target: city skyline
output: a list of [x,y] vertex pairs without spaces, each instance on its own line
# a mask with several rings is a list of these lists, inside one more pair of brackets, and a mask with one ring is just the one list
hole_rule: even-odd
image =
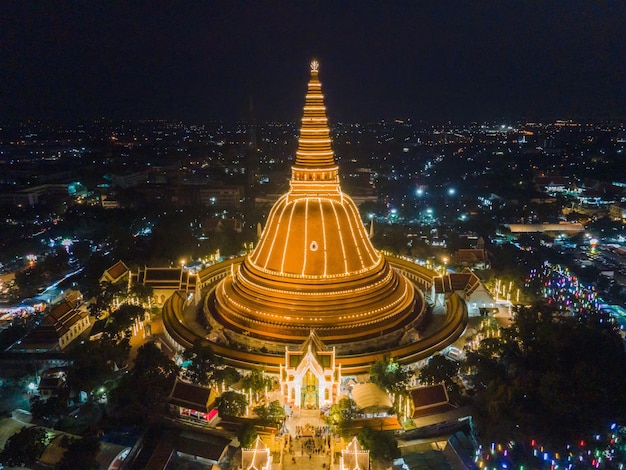
[[0,118],[144,118],[206,121],[220,119],[298,120],[300,112],[302,87],[311,57],[318,57],[329,86],[325,89],[330,122],[387,119],[464,120],[622,117],[626,104],[624,88],[626,46],[619,36],[626,25],[626,8],[622,2],[481,2],[476,4],[440,3],[342,3],[232,2],[221,4],[181,4],[164,6],[100,3],[80,4],[15,4],[6,6],[0,34],[6,66],[0,74]]

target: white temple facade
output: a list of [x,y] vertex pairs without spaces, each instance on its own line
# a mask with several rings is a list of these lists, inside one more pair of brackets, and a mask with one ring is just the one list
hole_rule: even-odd
[[335,349],[328,350],[312,329],[308,339],[296,350],[285,349],[285,365],[280,367],[280,381],[284,402],[291,405],[296,409],[319,409],[331,405],[337,401],[341,377],[341,366],[335,363]]

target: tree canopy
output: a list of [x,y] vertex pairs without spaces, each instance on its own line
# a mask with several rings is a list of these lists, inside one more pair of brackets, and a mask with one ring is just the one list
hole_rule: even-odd
[[368,427],[364,427],[359,433],[357,438],[362,447],[370,451],[370,458],[374,460],[379,460],[387,463],[400,456],[401,454],[396,441],[392,434],[386,431],[375,431]]
[[216,381],[216,373],[220,364],[218,357],[214,354],[210,345],[206,342],[195,342],[192,347],[185,350],[182,356],[185,362],[185,366],[183,370],[183,376],[194,384],[205,385],[213,385]]
[[264,426],[277,426],[281,423],[285,416],[284,410],[282,406],[278,400],[274,400],[267,405],[261,405],[254,407],[253,411],[259,418]]
[[118,419],[119,423],[134,426],[145,426],[149,421],[165,412],[165,401],[171,391],[179,370],[178,366],[172,361],[153,343],[146,343],[138,349],[133,368],[129,373],[123,375],[116,386],[109,395],[109,403],[111,407],[111,414]]
[[101,468],[100,464],[96,459],[98,453],[100,449],[100,439],[91,436],[80,439],[69,439],[64,441],[63,445],[67,450],[64,452],[63,457],[58,466],[59,470],[73,470],[78,468],[86,470],[97,470]]
[[46,448],[47,442],[47,434],[44,428],[38,427],[23,427],[21,430],[9,437],[3,449],[0,453],[0,463],[5,466],[12,467],[30,466],[36,462]]
[[216,405],[220,415],[235,416],[242,416],[246,413],[246,408],[248,404],[246,396],[240,393],[233,391],[226,391],[216,400]]
[[485,442],[509,439],[522,443],[532,439],[556,450],[564,449],[566,445],[605,431],[610,422],[623,422],[626,417],[626,397],[621,391],[626,385],[626,353],[621,339],[611,324],[590,321],[588,317],[580,318],[558,316],[548,307],[519,308],[513,326],[503,330],[501,338],[490,338],[482,341],[477,351],[468,352],[465,366],[473,375],[472,379],[476,390],[475,405],[475,421],[481,440]]
[[242,378],[241,382],[243,390],[250,391],[255,395],[255,399],[258,394],[265,391],[266,389],[270,390],[273,384],[271,378],[266,376],[262,370],[258,369],[259,370],[254,370],[249,373]]
[[327,420],[328,424],[332,427],[333,432],[338,432],[343,434],[344,430],[348,429],[350,421],[357,417],[357,406],[353,399],[347,397],[343,397],[335,404],[331,406]]
[[439,353],[430,358],[427,364],[420,369],[419,377],[420,381],[428,385],[431,385],[443,382],[448,392],[458,396],[459,388],[457,381],[459,366],[457,362],[447,358]]
[[370,366],[369,372],[371,381],[386,391],[395,395],[404,394],[408,387],[412,376],[412,372],[404,366],[396,362],[391,358],[384,358],[378,360]]

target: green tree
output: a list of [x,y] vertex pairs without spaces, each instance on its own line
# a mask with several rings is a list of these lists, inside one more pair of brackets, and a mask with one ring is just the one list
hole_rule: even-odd
[[476,391],[474,403],[476,426],[484,442],[514,440],[523,444],[529,436],[555,451],[564,450],[567,445],[603,432],[606,428],[606,423],[620,421],[626,413],[626,397],[614,390],[622,390],[626,385],[626,355],[621,338],[609,322],[592,321],[593,311],[578,318],[556,316],[550,307],[538,305],[531,308],[520,308],[516,314],[514,325],[502,331],[501,337],[482,341],[478,351],[468,352],[465,368],[475,373],[472,378]]
[[30,399],[30,411],[34,419],[53,423],[62,418],[66,411],[67,404],[67,400],[55,396],[51,397],[46,400],[43,400],[39,397],[36,396]]
[[241,374],[234,368],[229,366],[225,366],[220,368],[215,371],[214,375],[214,379],[216,383],[220,385],[223,389],[232,385],[240,381],[241,379]]
[[143,318],[145,312],[143,307],[124,303],[117,309],[111,313],[105,328],[105,334],[113,338],[118,338],[124,336],[131,336],[131,329],[135,321],[135,320]]
[[248,404],[246,396],[240,393],[233,391],[226,391],[220,395],[216,401],[216,405],[220,415],[233,416],[242,416],[245,414]]
[[333,432],[338,432],[342,434],[349,428],[350,421],[357,417],[357,409],[355,401],[348,397],[343,397],[335,404],[331,406],[327,420],[328,424],[332,427]]
[[154,290],[152,286],[146,285],[139,283],[134,283],[130,289],[129,296],[137,298],[142,304],[149,304],[154,295]]
[[101,467],[96,458],[100,449],[100,440],[94,436],[77,439],[70,438],[64,441],[62,445],[66,450],[59,464],[59,470],[73,470],[78,468],[88,470],[99,470]]
[[459,387],[456,379],[458,378],[459,366],[456,361],[449,359],[442,355],[436,354],[430,358],[427,364],[420,369],[419,375],[420,381],[426,384],[431,385],[439,383],[444,383],[448,393],[457,396],[459,392]]
[[263,392],[266,390],[271,390],[273,384],[271,378],[266,376],[263,370],[259,369],[252,371],[248,374],[243,377],[241,381],[242,386],[243,390],[247,391],[251,391],[254,395],[254,402],[256,402],[258,398],[258,394]]
[[401,454],[393,435],[385,431],[375,431],[368,427],[364,427],[359,433],[357,438],[362,447],[370,451],[370,458],[374,460],[378,460],[386,464],[390,462],[394,459],[400,457]]
[[133,368],[119,380],[116,387],[112,389],[109,395],[110,413],[120,424],[141,427],[158,418],[166,412],[166,399],[171,391],[180,368],[153,343],[146,343],[138,349]]
[[75,345],[69,350],[68,355],[72,362],[68,372],[68,386],[75,391],[84,391],[91,396],[93,392],[107,382],[115,378],[115,369],[122,366],[127,362],[130,349],[129,338],[118,339],[104,337],[99,341],[90,341]]
[[371,381],[394,396],[398,396],[406,393],[412,376],[412,372],[404,366],[390,358],[379,359],[370,366],[369,372]]
[[36,462],[46,448],[47,442],[47,433],[42,427],[23,427],[21,430],[9,437],[3,449],[0,453],[0,463],[5,466],[12,467],[30,466]]
[[278,426],[283,420],[285,416],[284,410],[282,406],[278,400],[274,400],[267,405],[259,405],[253,408],[254,413],[258,416],[264,426]]
[[258,434],[255,427],[251,423],[246,423],[241,429],[238,435],[238,438],[242,448],[250,448],[253,444]]
[[198,341],[193,344],[192,348],[189,348],[184,351],[182,357],[186,364],[186,367],[183,372],[183,376],[194,384],[205,385],[214,385],[216,382],[216,376],[220,362],[218,358],[214,353],[209,343],[205,341]]

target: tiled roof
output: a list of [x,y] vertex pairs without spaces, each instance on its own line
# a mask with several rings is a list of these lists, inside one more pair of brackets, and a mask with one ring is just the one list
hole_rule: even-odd
[[119,261],[105,271],[105,275],[109,276],[112,282],[116,282],[122,278],[122,277],[128,273],[129,269],[122,261]]
[[413,418],[421,417],[441,413],[457,408],[450,403],[444,384],[441,383],[429,386],[421,387],[411,390],[410,394],[414,406]]
[[210,411],[213,407],[216,397],[215,391],[209,388],[178,380],[177,379],[172,390],[167,400],[168,403],[197,411],[201,411],[206,413]]

